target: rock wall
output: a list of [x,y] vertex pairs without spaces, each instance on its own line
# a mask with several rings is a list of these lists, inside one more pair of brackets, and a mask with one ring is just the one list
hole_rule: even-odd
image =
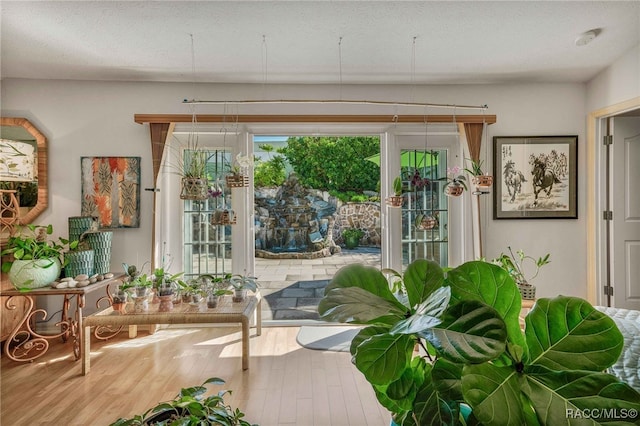
[[377,247],[381,247],[381,236],[380,203],[371,202],[355,203],[350,202],[341,204],[337,207],[334,231],[334,239],[337,244],[343,244],[343,240],[341,234],[343,229],[352,228],[357,228],[363,230],[364,234],[360,241],[360,245]]

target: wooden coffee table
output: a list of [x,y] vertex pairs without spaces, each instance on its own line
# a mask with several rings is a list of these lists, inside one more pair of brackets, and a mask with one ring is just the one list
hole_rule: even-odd
[[148,311],[141,313],[134,312],[133,302],[128,304],[124,313],[118,312],[109,307],[84,318],[83,325],[82,374],[87,375],[90,369],[90,354],[91,326],[100,327],[119,328],[123,326],[138,325],[173,324],[241,323],[242,330],[242,366],[243,370],[249,369],[250,343],[249,339],[251,318],[255,318],[256,330],[256,335],[261,335],[261,297],[259,293],[248,297],[242,302],[232,302],[231,296],[221,297],[217,307],[208,309],[206,303],[195,305],[184,303],[176,304],[171,312],[158,312],[159,304],[149,304]]

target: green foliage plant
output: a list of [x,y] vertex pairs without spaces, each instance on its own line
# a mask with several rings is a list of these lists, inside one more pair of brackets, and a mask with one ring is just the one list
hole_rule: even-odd
[[360,229],[356,228],[347,228],[343,230],[341,234],[344,240],[345,239],[353,238],[358,240],[364,236],[364,232]]
[[[39,264],[39,267],[48,268],[54,266],[56,259],[63,266],[65,266],[64,257],[64,253],[70,246],[69,242],[61,238],[56,240],[49,238],[53,233],[53,226],[49,224],[45,226],[41,225],[28,224],[18,227],[14,235],[9,237],[4,249],[0,254],[3,256],[12,255],[14,260],[42,260],[51,259],[51,261],[43,264]],[[2,263],[2,273],[8,273],[14,261],[10,260]],[[74,241],[71,245],[77,246],[78,242]]]
[[420,259],[410,264],[403,275],[393,272],[399,292],[393,293],[382,270],[359,264],[348,265],[337,271],[317,309],[324,320],[365,326],[351,342],[352,362],[372,385],[379,402],[391,412],[394,422],[400,425],[528,425],[599,424],[590,419],[579,418],[581,413],[615,409],[621,415],[640,409],[640,394],[628,385],[603,372],[617,360],[623,348],[623,338],[613,320],[580,298],[561,296],[551,299],[540,299],[526,317],[524,332],[520,326],[521,296],[511,276],[499,266],[483,261],[468,262],[445,272],[436,262]]
[[476,161],[472,159],[468,158],[470,159],[465,159],[470,163],[470,167],[464,167],[466,168],[464,170],[468,173],[473,176],[480,176],[485,174],[482,169],[482,165],[483,161],[481,160]]
[[255,187],[278,187],[286,180],[286,161],[283,155],[275,155],[275,156],[265,161],[256,160],[256,163],[254,171],[254,183]]
[[393,183],[393,187],[394,195],[397,196],[402,196],[402,195],[404,191],[403,185],[403,181],[401,176],[396,176],[394,179]]
[[258,282],[256,277],[245,275],[239,274],[235,274],[229,278],[229,282],[232,287],[236,290],[240,290],[245,289],[250,290],[256,292],[259,286]]
[[[517,284],[528,284],[537,277],[541,267],[549,263],[550,254],[548,253],[536,259],[533,257],[525,254],[523,250],[517,250],[515,254],[510,246],[508,246],[509,254],[501,253],[499,257],[493,260],[492,262],[500,266],[507,271]],[[525,262],[531,265],[535,268],[534,272],[529,276],[526,275],[526,271]]]
[[245,415],[239,408],[234,409],[224,401],[224,396],[231,393],[230,389],[206,396],[208,384],[221,385],[225,383],[221,378],[208,378],[202,385],[180,389],[179,393],[173,400],[162,402],[143,413],[128,419],[122,417],[110,426],[141,426],[149,424],[191,426],[210,425],[233,426],[252,426],[249,422],[244,419]]

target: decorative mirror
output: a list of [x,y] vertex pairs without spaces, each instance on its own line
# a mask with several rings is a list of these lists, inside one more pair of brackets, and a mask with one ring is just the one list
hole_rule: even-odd
[[19,208],[18,224],[25,224],[32,223],[46,208],[48,204],[47,139],[34,125],[25,118],[11,117],[0,117],[0,190],[15,190],[15,195]]

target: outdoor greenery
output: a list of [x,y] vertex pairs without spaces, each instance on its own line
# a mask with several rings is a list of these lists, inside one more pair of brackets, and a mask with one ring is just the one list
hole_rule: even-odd
[[276,187],[282,185],[286,178],[286,160],[284,156],[280,154],[272,155],[274,147],[268,144],[263,144],[258,147],[263,151],[269,153],[270,157],[267,161],[255,157],[254,182],[255,187]]
[[304,186],[321,190],[342,192],[353,191],[360,194],[364,191],[376,191],[379,178],[379,166],[365,158],[379,153],[379,139],[375,137],[326,137],[304,136],[302,137],[290,137],[287,142],[287,146],[281,150]]
[[[612,319],[580,298],[561,296],[551,299],[540,299],[526,317],[524,332],[520,326],[521,297],[515,283],[507,271],[496,265],[482,261],[468,262],[446,272],[435,262],[421,259],[410,264],[404,274],[357,264],[348,265],[337,271],[317,309],[324,320],[365,325],[351,343],[352,362],[372,385],[380,403],[391,412],[395,423],[402,425],[526,425],[597,424],[597,419],[585,419],[580,413],[608,410],[620,415],[618,425],[638,420],[630,417],[640,409],[640,394],[627,384],[603,372],[617,360],[623,348],[623,337]],[[393,293],[385,273],[396,277]]]

